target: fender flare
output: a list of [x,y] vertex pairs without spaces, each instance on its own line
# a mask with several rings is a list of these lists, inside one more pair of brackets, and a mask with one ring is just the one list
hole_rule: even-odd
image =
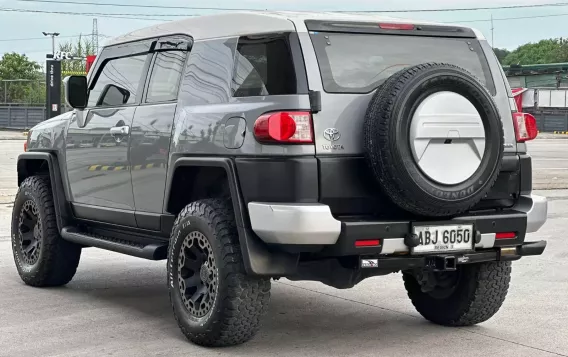
[[29,171],[26,163],[32,160],[37,161],[43,161],[47,164],[53,197],[56,214],[58,229],[60,231],[69,224],[73,217],[70,205],[66,195],[65,185],[64,185],[59,163],[57,156],[53,153],[49,152],[37,152],[26,152],[19,155],[17,160],[18,186],[27,178],[36,174],[37,172]]
[[171,191],[173,179],[177,168],[190,166],[197,167],[216,167],[224,169],[227,176],[239,239],[245,267],[247,273],[251,275],[275,277],[288,276],[292,275],[296,272],[298,259],[298,255],[281,252],[276,252],[269,250],[267,245],[258,238],[251,228],[247,210],[242,197],[236,169],[234,161],[230,158],[218,157],[180,157],[178,158],[172,158],[173,164],[169,164],[165,194],[164,207],[168,207]]

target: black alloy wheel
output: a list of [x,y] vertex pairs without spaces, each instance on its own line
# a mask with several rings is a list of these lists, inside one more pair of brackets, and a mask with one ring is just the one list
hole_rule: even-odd
[[214,304],[217,295],[218,287],[218,273],[211,245],[203,233],[197,231],[193,231],[183,240],[181,252],[178,257],[178,280],[181,297],[184,304],[190,314],[198,318],[204,317],[210,311]]
[[19,248],[21,251],[22,258],[27,265],[34,265],[38,260],[40,255],[42,242],[41,244],[42,229],[41,218],[39,214],[39,210],[36,204],[33,200],[27,200],[23,205],[20,212],[18,226]]

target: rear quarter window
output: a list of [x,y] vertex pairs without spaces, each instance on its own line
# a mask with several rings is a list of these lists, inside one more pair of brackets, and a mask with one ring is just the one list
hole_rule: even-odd
[[450,63],[461,67],[469,71],[479,79],[491,93],[495,96],[495,87],[489,67],[483,51],[478,41],[474,39],[395,35],[312,32],[310,34],[316,52],[325,91],[331,93],[369,93],[378,87],[387,79],[394,74],[405,68],[423,63],[434,62]]
[[273,35],[275,36],[252,37],[240,37],[238,41],[235,62],[232,84],[233,97],[242,97],[297,94],[297,82],[294,64],[288,40],[287,35]]

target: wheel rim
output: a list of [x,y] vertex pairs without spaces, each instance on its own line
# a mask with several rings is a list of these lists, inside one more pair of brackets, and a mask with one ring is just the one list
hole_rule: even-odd
[[40,215],[39,214],[39,209],[33,200],[29,200],[24,203],[20,212],[18,228],[19,234],[19,242],[21,255],[23,260],[26,264],[33,265],[38,261],[41,247],[42,228]]
[[189,312],[194,316],[200,318],[205,316],[213,307],[217,293],[218,287],[218,273],[211,245],[203,233],[195,231],[185,237],[178,258],[178,284],[183,303]]

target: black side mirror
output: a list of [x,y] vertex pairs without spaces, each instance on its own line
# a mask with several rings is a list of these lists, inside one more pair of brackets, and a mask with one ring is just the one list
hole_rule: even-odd
[[64,79],[65,89],[65,98],[68,105],[75,109],[81,110],[86,108],[88,95],[87,80],[87,76],[69,76]]
[[103,89],[98,102],[96,106],[118,106],[122,105],[127,104],[131,94],[128,90],[113,84],[107,84]]

